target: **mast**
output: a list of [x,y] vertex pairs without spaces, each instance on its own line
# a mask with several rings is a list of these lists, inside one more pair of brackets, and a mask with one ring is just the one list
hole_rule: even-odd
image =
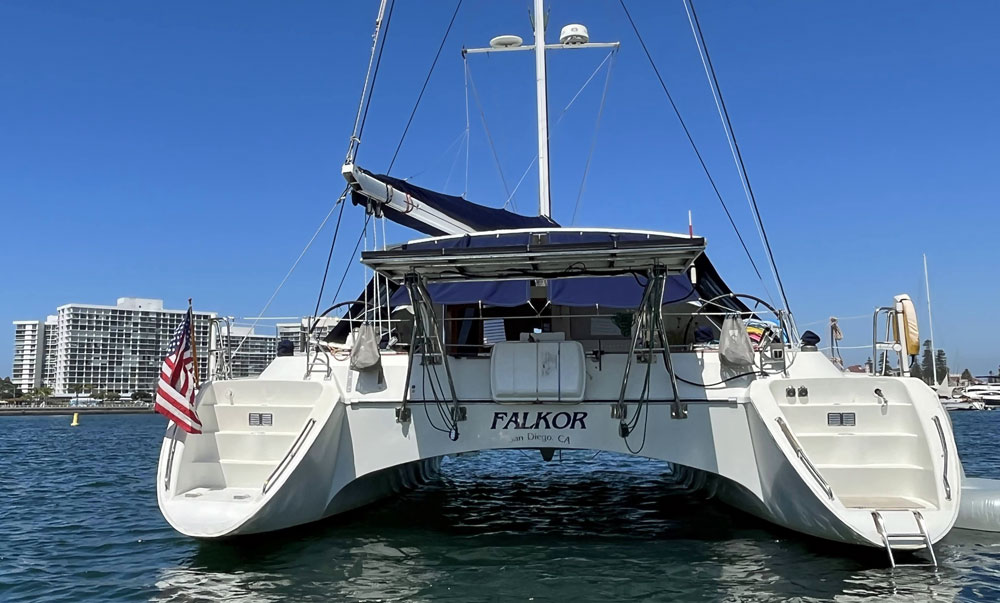
[[539,215],[551,219],[549,168],[548,115],[547,94],[547,83],[545,47],[545,27],[544,0],[534,0],[534,34],[535,40],[534,47],[536,74],[536,85],[537,115],[539,199]]
[[[588,28],[579,24],[569,24],[561,30],[559,44],[545,44],[545,27],[544,0],[534,0],[532,17],[534,34],[534,44],[524,45],[521,37],[514,35],[503,35],[493,38],[488,48],[463,48],[462,55],[524,51],[533,51],[535,56],[536,78],[536,91],[539,193],[539,216],[551,219],[549,143],[549,133],[547,91],[546,51],[560,49],[607,48],[616,51],[620,42],[596,43],[590,42]],[[345,167],[343,172],[347,174],[349,170]]]
[[926,254],[923,254],[923,260],[925,276],[925,284],[927,296],[929,326],[931,347],[932,371],[934,383],[935,387],[939,384],[936,369],[936,352],[934,344],[933,325],[931,309],[931,302]]

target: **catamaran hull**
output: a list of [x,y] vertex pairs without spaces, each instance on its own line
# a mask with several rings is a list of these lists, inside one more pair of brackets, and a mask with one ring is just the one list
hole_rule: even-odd
[[[838,509],[750,400],[688,403],[686,420],[672,419],[669,401],[653,401],[644,407],[646,435],[638,428],[625,440],[618,434],[619,420],[611,418],[610,403],[592,402],[569,405],[510,405],[485,401],[465,403],[466,419],[459,422],[459,437],[454,441],[431,423],[432,414],[414,408],[409,423],[396,421],[397,403],[345,403],[341,398],[310,418],[301,434],[260,487],[192,487],[182,474],[200,465],[192,443],[226,434],[226,430],[194,436],[168,431],[161,452],[159,502],[165,517],[180,532],[198,538],[219,538],[269,532],[318,521],[415,487],[436,475],[443,456],[492,449],[535,448],[584,449],[636,454],[679,464],[706,477],[700,481],[723,502],[786,528],[839,542],[871,546],[883,546],[869,509]],[[213,409],[219,398],[240,399],[239,382],[224,382],[216,388],[224,395],[204,400],[202,414],[225,420],[226,405]],[[931,515],[930,541],[943,537],[954,523],[954,515]],[[280,403],[269,407],[275,424],[283,414]],[[897,548],[919,548],[915,543]]]

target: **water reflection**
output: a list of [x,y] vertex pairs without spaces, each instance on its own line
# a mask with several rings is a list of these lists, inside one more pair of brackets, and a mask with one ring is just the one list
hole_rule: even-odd
[[203,543],[177,567],[160,573],[156,601],[184,601],[199,597],[240,601],[314,600],[407,601],[652,601],[850,601],[873,600],[913,601],[994,600],[999,597],[1000,537],[956,534],[938,548],[943,567],[936,572],[925,565],[889,570],[883,552],[844,546],[799,536],[698,497],[680,496],[666,464],[636,458],[603,456],[599,462],[586,452],[564,454],[563,463],[544,463],[536,456],[506,451],[446,460],[441,479],[420,490],[342,518],[280,534],[219,543]]

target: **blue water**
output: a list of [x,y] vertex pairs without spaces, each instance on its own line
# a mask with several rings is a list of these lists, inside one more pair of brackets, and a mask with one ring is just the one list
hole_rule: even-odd
[[[320,524],[285,533],[227,542],[200,543],[175,533],[158,513],[153,483],[159,444],[165,423],[159,416],[83,416],[81,428],[69,428],[69,417],[0,417],[0,601],[452,601],[456,602],[713,601],[903,601],[1000,600],[1000,535],[955,531],[937,547],[941,567],[935,571],[925,566],[888,569],[880,551],[833,545],[787,532],[714,502],[675,494],[665,464],[641,459],[582,452],[564,453],[562,462],[544,463],[536,452],[493,452],[445,460],[441,479],[418,491]],[[968,475],[1000,478],[1000,412],[952,414]]]

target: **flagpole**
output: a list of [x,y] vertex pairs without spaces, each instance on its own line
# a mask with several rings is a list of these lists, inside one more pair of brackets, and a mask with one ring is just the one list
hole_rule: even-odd
[[189,326],[190,330],[189,334],[192,354],[194,380],[196,388],[200,384],[199,371],[195,333],[196,333],[194,316],[192,298],[189,298],[189,310],[190,322]]

